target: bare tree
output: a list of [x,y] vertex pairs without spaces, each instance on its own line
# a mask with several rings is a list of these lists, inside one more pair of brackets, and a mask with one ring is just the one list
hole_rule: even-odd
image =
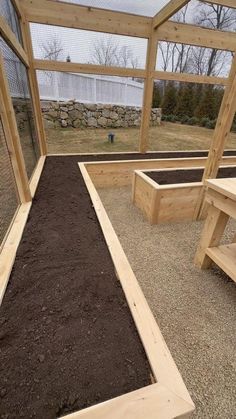
[[63,46],[60,38],[59,38],[55,33],[51,38],[46,40],[41,46],[41,47],[43,54],[43,58],[47,60],[52,60],[56,61],[62,58],[63,58]]
[[112,35],[108,37],[99,37],[93,44],[90,53],[91,58],[90,62],[93,64],[98,64],[106,66],[112,66],[127,67],[138,68],[138,58],[134,56],[132,51],[130,47],[126,45],[120,45]]

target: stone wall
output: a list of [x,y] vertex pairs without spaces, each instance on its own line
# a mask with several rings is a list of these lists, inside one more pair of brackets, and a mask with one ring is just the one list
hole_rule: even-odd
[[[141,108],[128,106],[122,106],[98,104],[85,104],[72,101],[64,102],[41,101],[41,105],[45,127],[46,128],[72,127],[77,128],[105,128],[136,127],[140,126],[141,118]],[[152,126],[160,125],[161,119],[161,108],[152,109],[151,122]]]

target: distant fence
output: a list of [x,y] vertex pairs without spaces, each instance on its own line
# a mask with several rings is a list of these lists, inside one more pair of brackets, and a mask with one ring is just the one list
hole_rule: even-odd
[[38,71],[37,74],[40,95],[41,99],[48,100],[58,100],[66,101],[72,99],[84,103],[95,103],[142,107],[143,91],[143,83],[140,83],[127,78],[114,77],[109,77],[90,75],[69,73],[49,72]]

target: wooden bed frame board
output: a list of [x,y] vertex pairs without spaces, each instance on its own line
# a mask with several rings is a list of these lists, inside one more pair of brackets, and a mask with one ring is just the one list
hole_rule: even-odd
[[[133,175],[132,192],[132,201],[143,213],[151,224],[170,222],[190,221],[194,221],[205,218],[207,211],[202,212],[200,219],[197,213],[198,203],[199,198],[204,188],[204,182],[191,182],[160,185],[152,179],[146,174],[147,170],[135,170]],[[160,172],[180,170],[191,170],[200,169],[204,170],[204,167],[181,167],[183,168],[161,169],[152,169],[147,171],[152,172]],[[223,167],[232,167],[230,166],[220,166]]]
[[[17,250],[23,234],[24,228],[28,218],[32,203],[32,201],[30,202],[21,204],[17,209],[10,226],[4,239],[3,243],[1,247],[0,258],[0,305],[1,305],[7,286],[15,259]],[[39,159],[33,174],[30,181],[29,185],[32,197],[33,198],[35,194],[40,177],[42,172],[46,157],[42,155]]]
[[[153,375],[156,381],[156,383],[138,390],[78,412],[66,416],[67,419],[84,418],[92,419],[97,418],[108,419],[112,418],[116,419],[127,418],[144,419],[148,416],[149,419],[160,418],[184,418],[190,417],[194,409],[194,405],[160,331],[126,256],[103,205],[89,174],[85,163],[79,163],[79,167],[82,174],[96,213],[115,267],[116,272],[121,284],[134,321],[148,358]],[[168,393],[170,397],[166,397]]]
[[[133,174],[134,170],[167,169],[176,168],[180,168],[203,167],[207,161],[207,157],[194,157],[190,158],[150,159],[110,161],[90,162],[92,161],[85,162],[86,168],[96,188],[101,188],[127,186],[132,184]],[[221,161],[221,166],[236,165],[236,156],[224,156]]]

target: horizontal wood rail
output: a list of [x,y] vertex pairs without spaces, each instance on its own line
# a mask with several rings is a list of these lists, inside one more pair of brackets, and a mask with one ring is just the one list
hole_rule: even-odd
[[110,67],[102,65],[88,64],[80,64],[68,62],[55,61],[47,60],[43,60],[35,59],[33,63],[34,69],[39,70],[55,71],[64,72],[84,73],[91,74],[97,74],[118,76],[144,78],[146,78],[146,70],[129,68],[115,67]]
[[199,75],[183,73],[178,73],[163,71],[154,71],[153,74],[155,79],[160,80],[172,80],[182,82],[190,83],[209,84],[218,85],[222,85],[224,86],[228,84],[228,78],[222,77],[216,77],[203,75]]
[[24,64],[27,67],[29,67],[29,63],[27,54],[26,53],[21,45],[4,18],[0,15],[0,33],[3,38],[10,47]]
[[236,8],[236,1],[234,0],[202,0],[200,1],[205,2],[207,3],[219,5],[231,8]]
[[60,26],[102,32],[138,37],[148,38],[150,34],[152,18],[125,13],[107,10],[67,3],[45,0],[21,0],[21,3],[24,8],[25,17],[28,21],[37,23]]
[[155,32],[158,40],[162,41],[175,42],[184,44],[217,49],[229,51],[236,51],[236,33],[217,30],[200,27],[193,25],[169,21],[162,24]]

